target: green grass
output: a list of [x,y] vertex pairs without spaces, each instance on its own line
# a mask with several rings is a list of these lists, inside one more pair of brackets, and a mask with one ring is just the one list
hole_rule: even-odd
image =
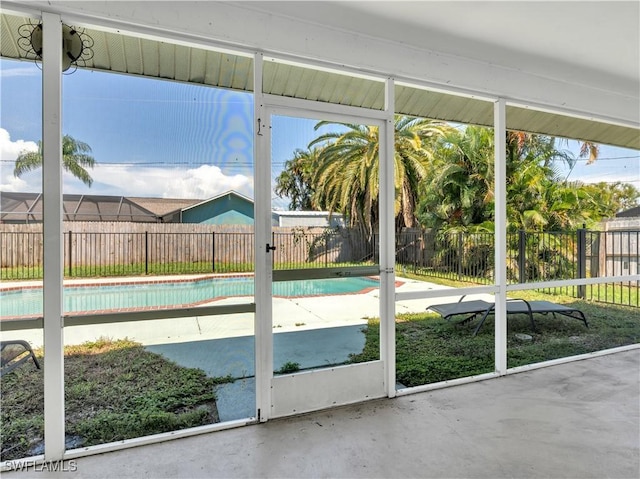
[[[613,304],[640,307],[640,289],[632,282],[631,286],[618,283],[601,283],[603,284],[585,285],[585,300]],[[453,279],[438,277],[434,277],[422,274],[417,274],[409,272],[404,272],[397,275],[406,278],[454,287],[477,286],[484,283],[479,283],[471,278],[466,278],[461,281]],[[577,287],[570,286],[557,288],[553,290],[545,290],[539,291],[552,297],[561,296],[568,296],[575,299],[574,289],[577,292]],[[397,271],[402,271],[400,266]]]
[[612,284],[608,283],[606,284],[586,285],[585,290],[586,296],[596,301],[605,302],[615,304],[620,304],[640,306],[640,289],[637,287],[629,287],[618,283]]
[[274,371],[275,374],[289,374],[294,373],[300,371],[300,363],[296,362],[287,361],[282,365],[280,369]]
[[[206,274],[245,273],[254,272],[254,263],[216,263],[213,270],[211,262],[175,262],[173,263],[151,263],[147,265],[143,263],[108,265],[74,266],[71,270],[64,266],[64,278],[88,278],[177,274]],[[0,269],[0,280],[37,280],[43,278],[43,269],[39,266]],[[287,262],[285,263],[275,263],[274,270],[303,269],[329,267],[342,267],[365,266],[371,265],[371,263],[356,263],[352,262],[330,263],[326,265],[322,262],[301,262],[297,263]]]
[[[67,438],[73,438],[77,447],[100,444],[219,422],[213,386],[221,382],[228,382],[232,378],[209,378],[201,370],[181,367],[157,354],[145,350],[140,344],[127,340],[112,341],[101,340],[65,348],[65,421]],[[1,377],[2,407],[0,419],[2,451],[1,461],[29,456],[42,447],[44,422],[43,415],[43,370],[38,370],[29,362]],[[36,354],[41,360],[43,351],[36,349]]]
[[[534,315],[538,332],[531,331],[529,319],[527,315],[510,315],[508,320],[507,345],[507,355],[508,367],[514,367],[632,344],[640,343],[640,308],[597,304],[563,296],[553,296],[532,292],[519,292],[517,296],[529,300],[539,299],[568,304],[577,307],[584,312],[589,323],[589,329],[579,320],[560,316],[556,318],[550,315]],[[405,386],[410,387],[490,372],[494,371],[494,331],[493,316],[489,317],[476,337],[472,335],[476,322],[461,324],[445,321],[439,314],[426,313],[399,315],[396,322],[396,379]],[[379,358],[379,320],[372,319],[365,330],[366,341],[363,353],[351,357],[352,362],[372,361]],[[524,342],[515,337],[515,333],[524,333],[532,336],[532,340]]]

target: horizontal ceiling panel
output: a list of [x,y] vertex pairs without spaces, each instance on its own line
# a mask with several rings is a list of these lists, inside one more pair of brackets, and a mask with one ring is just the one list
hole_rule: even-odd
[[[253,60],[248,57],[91,29],[85,31],[93,40],[93,57],[78,67],[180,81],[244,91],[253,91]],[[328,71],[273,61],[264,61],[263,91],[270,94],[379,110],[384,109],[384,84],[379,81]],[[640,149],[640,129],[625,127],[511,106],[507,108],[507,128],[511,129],[631,148]],[[397,85],[395,99],[397,113],[460,123],[493,126],[493,102],[401,85]],[[19,47],[21,25],[38,23],[32,19],[5,14],[1,14],[0,56],[9,58],[34,60],[35,56]]]
[[543,134],[565,138],[625,147],[635,149],[640,149],[640,129],[627,127],[572,117],[508,105],[507,110],[507,129]]
[[397,113],[460,123],[484,126],[493,126],[493,103],[486,101],[401,85],[397,85],[395,92],[395,107]]
[[263,73],[263,91],[269,94],[301,99],[380,110],[384,109],[384,82],[323,70],[271,61],[265,61]]

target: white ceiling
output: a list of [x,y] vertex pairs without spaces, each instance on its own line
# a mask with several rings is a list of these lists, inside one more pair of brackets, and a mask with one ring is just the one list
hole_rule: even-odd
[[276,15],[302,19],[306,21],[431,50],[490,63],[498,63],[552,78],[580,77],[586,83],[611,88],[611,81],[617,81],[614,87],[637,96],[640,88],[640,1],[437,1],[370,1],[251,1],[231,2],[243,7],[264,11]]

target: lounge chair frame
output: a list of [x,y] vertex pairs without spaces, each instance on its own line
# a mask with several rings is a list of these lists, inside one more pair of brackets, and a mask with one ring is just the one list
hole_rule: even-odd
[[[551,313],[555,318],[557,314],[581,320],[588,329],[588,322],[583,312],[576,308],[547,301],[536,300],[530,301],[519,298],[507,299],[507,314],[528,314],[531,323],[532,331],[537,332],[533,314],[547,314]],[[449,320],[454,316],[465,315],[457,324],[466,323],[481,315],[481,318],[473,333],[475,337],[484,323],[488,315],[495,312],[495,303],[482,300],[463,301],[465,296],[462,296],[457,303],[447,303],[432,305],[427,308],[440,314],[444,319]]]
[[[0,341],[0,349],[1,363],[0,376],[1,376],[13,370],[30,359],[32,359],[37,369],[40,369],[40,365],[29,343],[23,340],[9,340],[5,341]],[[15,345],[24,347],[24,350],[14,353],[6,353],[5,349],[11,346],[17,346]],[[19,357],[25,353],[26,351],[27,355]]]

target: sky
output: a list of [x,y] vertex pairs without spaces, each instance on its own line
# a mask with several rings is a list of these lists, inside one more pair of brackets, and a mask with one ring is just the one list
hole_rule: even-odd
[[[232,189],[253,199],[253,103],[252,94],[189,84],[78,69],[74,73],[63,76],[63,133],[89,144],[97,164],[89,173],[95,181],[90,188],[66,172],[63,178],[63,193],[205,199]],[[35,63],[0,59],[0,191],[41,192],[41,169],[16,177],[12,174],[15,160],[22,151],[36,149],[41,136],[41,71]],[[590,165],[580,159],[572,170],[564,169],[560,172],[569,179],[587,182],[628,182],[640,189],[640,152],[602,145],[599,160]],[[315,120],[294,120],[277,117],[274,121],[272,153],[272,182],[297,147],[303,149],[322,132],[314,131]],[[289,201],[273,196],[272,208],[287,209]],[[567,147],[577,153],[578,142],[569,142]]]

